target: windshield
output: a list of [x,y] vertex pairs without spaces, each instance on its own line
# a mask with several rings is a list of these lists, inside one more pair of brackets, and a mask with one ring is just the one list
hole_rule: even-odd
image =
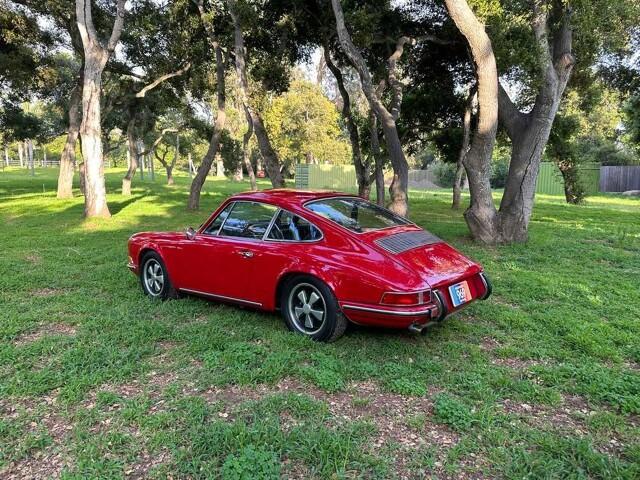
[[332,198],[313,201],[306,204],[305,207],[310,210],[350,230],[360,233],[396,226],[409,224],[409,221],[385,209],[360,198],[353,198],[346,197],[342,198]]

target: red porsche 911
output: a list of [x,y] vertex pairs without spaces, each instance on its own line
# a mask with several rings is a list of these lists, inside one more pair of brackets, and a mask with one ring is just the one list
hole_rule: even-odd
[[409,329],[414,332],[420,332],[477,299],[486,299],[491,293],[490,283],[482,268],[434,235],[387,210],[358,197],[334,192],[317,192],[278,189],[237,194],[226,200],[196,231],[137,233],[129,239],[129,268],[138,275],[144,292],[152,298],[166,299],[186,293],[269,311],[280,310],[289,329],[320,341],[333,341],[343,334],[349,321],[362,325]]

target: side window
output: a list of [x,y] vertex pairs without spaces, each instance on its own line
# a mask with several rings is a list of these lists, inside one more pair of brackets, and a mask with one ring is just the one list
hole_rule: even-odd
[[261,239],[266,231],[277,209],[275,206],[263,204],[258,202],[238,201],[234,205],[224,223],[220,232],[220,236],[226,236],[246,238]]
[[304,219],[287,211],[282,210],[276,219],[267,237],[269,239],[275,240],[296,241],[311,241],[320,239],[322,235],[320,231],[313,225]]
[[229,213],[233,207],[234,203],[232,202],[223,209],[205,230],[204,233],[211,235],[217,235],[220,228],[222,224],[229,214]]

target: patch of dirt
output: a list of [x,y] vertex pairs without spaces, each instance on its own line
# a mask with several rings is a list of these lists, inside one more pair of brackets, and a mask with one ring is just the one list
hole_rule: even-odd
[[40,409],[45,410],[27,426],[26,430],[31,433],[46,431],[53,443],[42,450],[33,449],[27,457],[9,463],[0,470],[0,479],[28,479],[55,478],[59,477],[63,469],[71,465],[70,457],[62,445],[65,439],[70,433],[73,427],[69,420],[61,415],[56,409],[58,390],[55,390],[42,397],[30,398],[10,398],[0,401],[0,416],[7,420],[15,420],[24,412],[28,415]]
[[640,372],[640,363],[635,361],[627,360],[629,361],[625,361],[623,364],[627,369],[632,370],[636,372]]
[[480,344],[480,348],[485,351],[490,352],[500,347],[501,345],[497,340],[492,337],[483,337],[481,342]]
[[42,261],[42,257],[37,253],[30,253],[24,256],[26,261],[34,265],[39,265]]
[[171,350],[177,346],[177,343],[172,341],[160,341],[155,343],[155,345],[158,350],[158,351],[163,352],[163,353]]
[[308,480],[316,477],[312,476],[308,468],[302,463],[296,460],[284,458],[281,463],[281,478],[289,480]]
[[77,333],[75,327],[60,323],[55,323],[53,324],[47,324],[43,325],[35,331],[21,335],[14,340],[14,346],[23,346],[34,342],[46,336],[73,336]]
[[544,365],[548,364],[548,362],[544,360],[534,359],[505,358],[504,358],[497,357],[491,359],[491,364],[506,367],[514,369],[525,369],[533,366]]
[[46,287],[44,288],[31,290],[30,293],[35,297],[40,297],[38,298],[46,297],[50,297],[60,293],[63,290],[52,288]]
[[64,468],[70,466],[71,462],[67,454],[52,448],[48,448],[34,452],[33,454],[16,462],[10,463],[0,470],[0,478],[7,480],[40,479],[49,478],[59,478]]
[[131,479],[144,479],[149,477],[149,473],[154,469],[162,465],[167,463],[171,456],[170,452],[167,449],[155,454],[152,454],[145,450],[140,454],[135,463],[125,467],[124,473],[126,478]]
[[[433,408],[431,398],[438,392],[432,388],[426,397],[410,397],[382,391],[377,384],[371,381],[352,383],[342,392],[330,393],[290,378],[285,378],[274,387],[263,386],[249,387],[233,386],[211,388],[201,394],[209,402],[221,402],[224,406],[219,414],[222,419],[234,420],[234,406],[248,400],[257,400],[266,396],[281,393],[293,393],[297,395],[306,395],[326,404],[331,415],[331,421],[340,424],[361,420],[368,421],[375,425],[377,433],[369,447],[373,452],[393,445],[394,472],[401,478],[417,478],[412,472],[411,464],[418,450],[434,447],[443,458],[446,450],[455,446],[461,437],[446,426],[430,421]],[[288,411],[281,414],[282,430],[287,431],[295,427],[299,422]],[[417,428],[408,424],[407,419],[413,416],[424,416],[424,423]]]
[[497,296],[492,296],[492,302],[497,304],[500,305],[505,306],[511,309],[516,309],[516,310],[520,308],[517,304],[510,303],[502,298]]
[[551,427],[554,429],[563,431],[570,434],[584,436],[589,432],[583,418],[591,412],[586,402],[581,397],[573,396],[564,397],[563,403],[558,407],[540,404],[521,403],[506,399],[501,403],[503,410],[507,413],[515,415],[519,417],[536,428],[543,427]]
[[[177,373],[173,372],[166,372],[150,371],[142,381],[136,379],[130,382],[118,384],[104,384],[99,387],[88,394],[82,404],[83,408],[95,408],[98,396],[101,392],[112,393],[124,399],[131,399],[147,392],[151,399],[156,400],[161,396],[163,390],[169,385],[173,383],[179,378]],[[108,409],[113,410],[113,407],[120,408],[120,404],[114,404]]]

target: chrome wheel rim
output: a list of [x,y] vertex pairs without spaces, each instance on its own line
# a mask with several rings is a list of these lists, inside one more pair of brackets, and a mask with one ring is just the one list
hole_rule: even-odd
[[152,258],[145,263],[143,270],[143,279],[148,293],[152,296],[156,297],[160,295],[164,286],[164,273],[162,267],[158,261]]
[[312,335],[318,332],[323,326],[326,316],[326,303],[321,293],[315,286],[308,283],[300,283],[293,288],[290,293],[288,299],[288,303],[289,315],[296,329],[307,335]]

